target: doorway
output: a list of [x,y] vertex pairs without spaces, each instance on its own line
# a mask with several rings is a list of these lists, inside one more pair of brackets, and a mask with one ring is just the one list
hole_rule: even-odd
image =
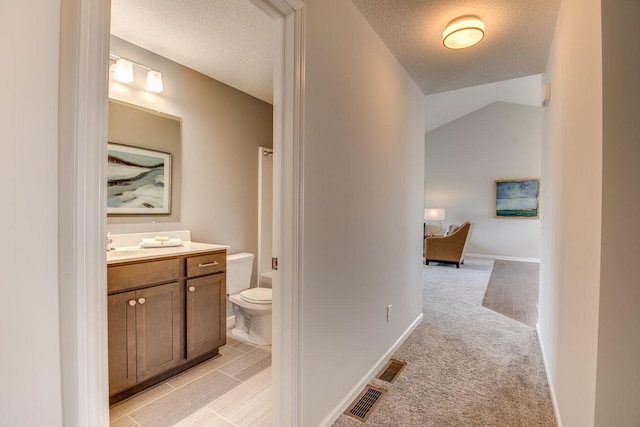
[[258,284],[263,277],[263,282],[270,282],[273,274],[272,268],[273,232],[273,150],[267,147],[258,147],[258,154],[258,245],[257,262]]
[[[66,425],[89,425],[102,426],[108,424],[107,387],[106,290],[104,243],[106,227],[105,183],[107,82],[110,4],[108,0],[63,0],[61,9],[60,156],[61,182],[76,190],[59,196],[61,256],[59,262],[61,288],[60,292],[63,413]],[[278,397],[272,408],[273,425],[300,425],[300,331],[298,327],[301,309],[297,301],[301,285],[300,274],[302,238],[301,228],[302,218],[300,191],[302,155],[304,40],[305,5],[300,0],[251,0],[277,22],[274,104],[274,169],[280,172],[274,178],[275,207],[273,217],[282,220],[274,225],[274,256],[284,260],[275,277],[273,320],[281,326],[274,332],[273,349],[273,394]]]

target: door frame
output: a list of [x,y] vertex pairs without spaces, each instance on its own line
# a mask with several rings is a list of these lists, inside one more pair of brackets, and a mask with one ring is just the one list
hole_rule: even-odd
[[[106,258],[105,246],[106,226],[106,149],[108,121],[108,73],[110,14],[110,0],[61,0],[59,111],[59,207],[59,267],[60,343],[62,370],[63,424],[67,426],[107,426],[109,422],[108,397]],[[302,205],[304,94],[305,4],[300,0],[250,0],[276,21],[276,37],[274,83],[274,171],[279,171],[274,176],[274,256],[279,258],[279,269],[274,276],[273,320],[277,326],[273,332],[273,396],[272,419],[275,426],[296,426],[302,424],[301,350],[303,214]]]

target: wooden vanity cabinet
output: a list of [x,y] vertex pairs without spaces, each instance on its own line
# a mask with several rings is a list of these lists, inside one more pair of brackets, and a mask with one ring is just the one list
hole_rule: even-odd
[[221,252],[189,257],[186,260],[186,309],[187,359],[192,359],[216,349],[226,342],[226,254]]
[[108,296],[109,368],[110,394],[116,393],[181,364],[182,354],[181,338],[183,305],[178,281],[134,291],[120,293]]
[[183,358],[182,344],[183,318],[184,307],[180,284],[175,282],[169,284],[150,287],[136,291],[137,302],[136,311],[136,343],[137,365],[137,382],[143,381],[179,365]]
[[136,384],[137,380],[136,339],[136,328],[135,317],[136,311],[135,304],[129,305],[130,300],[135,302],[135,291],[130,291],[107,296],[108,310],[108,352],[109,374],[109,394],[112,395]]
[[192,359],[218,348],[226,342],[225,317],[226,306],[219,302],[226,299],[225,273],[213,274],[194,279],[187,280],[186,305],[187,359]]
[[196,256],[182,256],[166,259],[113,264],[107,269],[108,285],[109,389],[110,402],[114,403],[183,370],[218,354],[218,348],[226,343],[226,251],[218,251]]

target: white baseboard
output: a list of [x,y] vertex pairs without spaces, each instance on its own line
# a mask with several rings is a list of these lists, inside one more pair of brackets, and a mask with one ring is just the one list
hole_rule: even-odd
[[554,384],[549,374],[550,370],[548,364],[545,350],[541,337],[539,326],[539,324],[536,324],[536,329],[539,343],[543,360],[544,367],[551,396],[552,402],[553,404],[556,421],[558,427],[563,427],[562,421],[560,415],[558,404],[556,397],[555,389]]
[[394,353],[423,319],[423,314],[421,313],[417,318],[394,344],[362,378],[319,425],[324,427],[331,426],[346,409],[349,405],[376,374],[381,371]]
[[481,258],[501,260],[515,261],[524,262],[529,262],[540,263],[540,259],[538,258],[513,257],[505,256],[492,255],[478,254],[473,254],[467,253],[465,257],[474,258]]

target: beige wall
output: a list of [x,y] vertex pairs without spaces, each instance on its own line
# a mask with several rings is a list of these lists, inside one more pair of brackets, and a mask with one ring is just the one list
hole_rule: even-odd
[[[115,99],[155,110],[182,118],[182,176],[180,221],[160,223],[155,217],[148,217],[144,223],[115,224],[111,217],[108,230],[115,233],[126,232],[191,229],[193,241],[232,245],[230,252],[249,252],[257,254],[258,170],[257,146],[272,147],[272,106],[264,102],[171,61],[112,36],[110,51],[163,72],[164,91],[157,95],[111,81],[110,96]],[[254,262],[253,283],[255,283],[256,268]]]
[[640,233],[640,224],[636,218],[640,208],[640,167],[640,145],[638,141],[640,130],[638,99],[640,92],[640,57],[637,53],[640,45],[640,1],[602,1],[603,75],[603,178],[602,243],[599,330],[595,422],[596,426],[636,427],[640,425],[640,316],[640,264],[638,260]]
[[[305,100],[303,260],[302,382],[303,426],[318,426],[339,404],[421,313],[422,229],[424,158],[424,119],[422,94],[350,0],[307,0]],[[393,321],[386,323],[386,307],[393,304]]]
[[0,312],[0,336],[3,342],[0,357],[0,376],[3,390],[0,405],[0,424],[8,426],[62,426],[59,314],[58,251],[58,96],[60,21],[60,0],[15,1],[0,2],[1,50],[5,58],[0,73],[4,91],[0,99],[0,115],[3,132],[0,180],[4,183],[0,219],[3,242],[1,262],[0,297],[3,303]]
[[[503,102],[496,102],[427,133],[425,156],[425,208],[446,208],[446,216],[443,227],[449,224],[460,224],[465,221],[474,221],[475,225],[467,254],[534,259],[540,259],[540,244],[541,222],[535,219],[495,219],[495,179],[541,178],[541,153],[543,108]],[[543,183],[542,192],[546,191]]]
[[602,68],[599,0],[562,0],[547,70],[547,78],[551,85],[551,101],[547,110],[546,135],[543,145],[543,179],[542,204],[544,211],[539,308],[539,331],[551,383],[564,427],[593,426],[596,385],[596,357],[598,346],[598,320],[600,285],[600,268],[602,185]]

